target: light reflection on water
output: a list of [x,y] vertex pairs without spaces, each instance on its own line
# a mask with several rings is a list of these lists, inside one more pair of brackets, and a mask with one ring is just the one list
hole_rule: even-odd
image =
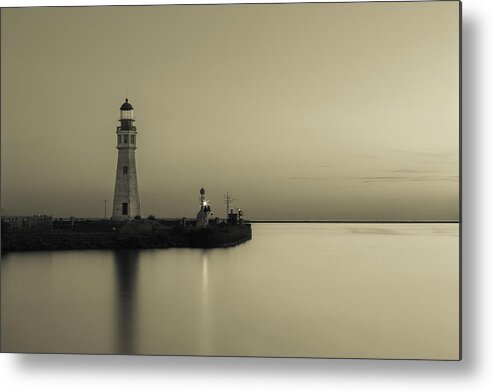
[[89,353],[357,357],[394,358],[457,358],[458,351],[458,224],[258,224],[253,226],[253,240],[234,248],[209,250],[192,249],[48,252],[7,254],[2,260],[2,287],[1,342],[3,351],[28,352],[74,352]]
[[200,333],[198,354],[205,355],[211,352],[211,348],[209,342],[214,338],[211,336],[210,319],[209,315],[212,311],[210,302],[208,285],[209,283],[208,267],[209,259],[208,251],[203,251],[201,257],[202,271],[201,294],[200,301],[201,299],[200,316],[201,324],[199,330],[199,335]]

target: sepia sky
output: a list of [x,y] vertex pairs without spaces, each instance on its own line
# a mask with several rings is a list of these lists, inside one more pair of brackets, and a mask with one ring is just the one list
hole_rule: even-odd
[[95,217],[104,215],[104,199],[111,214],[117,155],[115,134],[119,109],[127,93],[134,108],[138,133],[137,168],[143,216],[193,217],[198,209],[199,189],[203,186],[217,216],[225,215],[224,193],[229,190],[249,219],[459,219],[459,2],[451,2],[182,6],[98,7],[1,9],[1,195],[2,215],[14,214]]

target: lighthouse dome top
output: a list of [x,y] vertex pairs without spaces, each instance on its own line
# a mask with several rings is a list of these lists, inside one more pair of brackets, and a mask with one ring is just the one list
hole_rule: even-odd
[[126,98],[124,103],[121,105],[120,110],[123,111],[129,111],[133,110],[133,108],[131,104],[129,103],[127,98]]

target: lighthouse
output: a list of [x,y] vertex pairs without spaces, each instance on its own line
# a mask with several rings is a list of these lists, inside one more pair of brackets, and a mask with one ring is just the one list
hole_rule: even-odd
[[132,105],[125,98],[125,102],[121,105],[119,123],[117,127],[117,145],[118,155],[114,196],[113,206],[112,219],[117,220],[131,219],[140,216],[140,202],[138,188],[136,164],[135,156],[136,144],[137,130],[135,125],[134,112]]

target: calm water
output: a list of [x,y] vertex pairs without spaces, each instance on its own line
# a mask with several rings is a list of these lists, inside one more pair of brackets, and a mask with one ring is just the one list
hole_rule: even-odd
[[1,351],[156,354],[418,358],[455,359],[458,355],[459,224],[255,224],[253,228],[253,240],[234,248],[202,251],[185,249],[126,251],[67,251],[7,254],[1,262]]

